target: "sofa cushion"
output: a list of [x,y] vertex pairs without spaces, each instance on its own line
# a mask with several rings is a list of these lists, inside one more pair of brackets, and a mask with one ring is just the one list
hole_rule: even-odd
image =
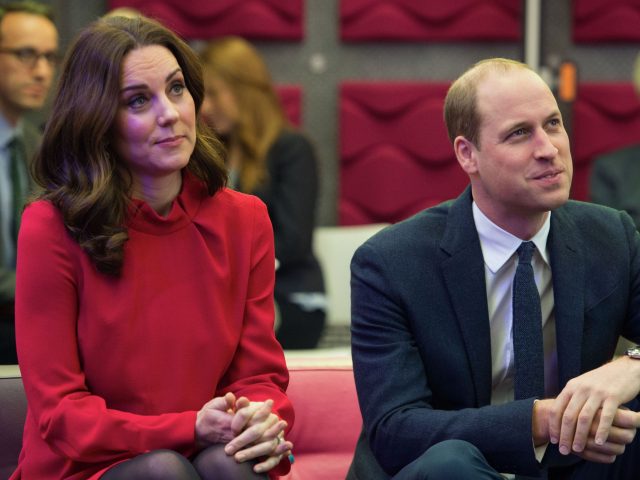
[[284,478],[288,480],[320,480],[345,478],[351,461],[362,423],[356,393],[350,356],[348,350],[335,352],[311,351],[309,356],[292,353],[287,353],[287,361],[290,374],[290,381],[287,393],[293,404],[296,414],[294,426],[288,436],[294,445],[295,461],[289,474]]

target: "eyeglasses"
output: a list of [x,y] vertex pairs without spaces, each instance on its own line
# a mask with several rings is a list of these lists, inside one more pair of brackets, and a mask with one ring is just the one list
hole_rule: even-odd
[[15,56],[22,64],[29,68],[34,68],[41,57],[45,59],[48,64],[52,67],[56,66],[59,61],[59,57],[57,52],[50,51],[41,53],[34,49],[29,47],[24,48],[18,48],[14,49],[8,48],[0,48],[0,53],[10,54]]

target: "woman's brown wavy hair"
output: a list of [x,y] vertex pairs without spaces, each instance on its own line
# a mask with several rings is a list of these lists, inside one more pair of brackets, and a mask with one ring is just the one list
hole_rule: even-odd
[[[144,46],[162,45],[172,52],[182,70],[187,88],[193,98],[197,115],[202,104],[204,92],[201,67],[197,56],[188,45],[160,23],[144,17],[133,18],[111,17],[96,21],[81,32],[70,47],[65,58],[51,114],[46,126],[41,146],[34,160],[33,171],[35,180],[45,190],[39,197],[50,201],[62,212],[64,224],[72,236],[87,253],[99,271],[118,277],[122,267],[124,245],[128,238],[126,219],[131,203],[131,173],[119,159],[112,142],[114,121],[119,107],[123,58],[131,51]],[[207,185],[208,193],[212,195],[224,186],[227,179],[223,158],[223,147],[206,126],[197,121],[195,149],[186,168]]]
[[266,157],[269,150],[283,129],[291,127],[281,105],[279,97],[274,88],[271,76],[266,65],[257,51],[249,42],[239,37],[231,36],[213,40],[208,43],[200,54],[205,74],[205,83],[207,72],[218,76],[229,86],[238,105],[239,117],[236,125],[228,138],[229,148],[238,148],[240,153],[240,186],[244,192],[254,192],[256,188],[267,179]]

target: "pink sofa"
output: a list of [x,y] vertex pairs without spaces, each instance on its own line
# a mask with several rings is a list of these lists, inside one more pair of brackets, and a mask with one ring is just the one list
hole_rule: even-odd
[[345,478],[351,461],[362,423],[356,393],[350,356],[347,351],[320,351],[296,352],[287,353],[287,362],[290,373],[290,380],[288,394],[295,408],[296,416],[294,426],[288,437],[294,444],[295,461],[290,472],[284,479],[289,480],[339,480]]
[[[289,480],[344,480],[349,467],[361,425],[361,419],[358,407],[349,352],[329,350],[287,353],[287,361],[290,371],[290,384],[288,392],[296,410],[296,422],[289,436],[294,444],[295,461],[290,472],[284,479]],[[0,479],[7,478],[15,468],[22,438],[22,429],[26,412],[26,401],[18,368],[14,366],[0,366]]]

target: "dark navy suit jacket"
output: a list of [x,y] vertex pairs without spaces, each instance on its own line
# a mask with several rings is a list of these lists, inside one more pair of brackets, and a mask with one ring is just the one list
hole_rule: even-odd
[[[436,443],[448,439],[463,439],[477,446],[497,471],[534,475],[539,471],[532,445],[531,422],[533,398],[495,406],[490,405],[492,383],[490,334],[483,257],[472,214],[472,199],[469,187],[458,199],[424,211],[375,235],[357,250],[352,261],[352,351],[356,384],[364,427],[348,478],[371,480],[395,473]],[[628,215],[606,207],[571,201],[552,212],[548,243],[553,280],[560,387],[581,373],[597,368],[612,358],[619,334],[640,343],[640,237]],[[549,446],[544,462],[553,467],[557,453],[556,447]]]

